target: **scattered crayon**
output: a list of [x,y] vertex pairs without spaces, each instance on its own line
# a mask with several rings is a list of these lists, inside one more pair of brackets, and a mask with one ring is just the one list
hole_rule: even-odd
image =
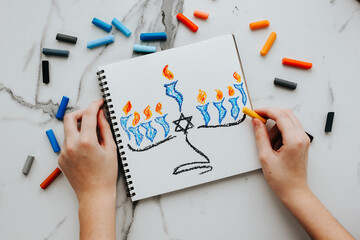
[[69,56],[70,52],[67,50],[51,49],[47,48],[43,48],[42,51],[44,55],[56,56],[67,57]]
[[60,151],[60,147],[57,141],[53,131],[51,130],[53,129],[50,129],[46,131],[46,133],[50,142],[51,145],[55,153],[59,152]]
[[209,17],[209,13],[198,10],[195,10],[193,13],[194,16],[199,18],[206,19]]
[[46,189],[56,178],[56,177],[62,173],[60,169],[58,168],[56,168],[40,185],[40,186],[42,189]]
[[275,32],[272,32],[269,37],[265,44],[260,52],[261,55],[264,56],[267,54],[273,44],[275,40],[277,35],[276,34]]
[[133,51],[137,52],[150,53],[156,52],[156,48],[155,46],[151,46],[139,45],[135,44],[133,48]]
[[49,73],[49,61],[45,60],[43,60],[42,63],[42,71],[43,79],[43,83],[48,84],[50,80]]
[[56,114],[56,118],[61,119],[59,120],[63,119],[64,114],[66,110],[67,105],[69,101],[69,98],[65,96],[64,95],[59,106],[58,110]]
[[243,107],[242,112],[252,118],[257,118],[263,122],[264,124],[268,121],[262,117],[252,110],[246,107]]
[[34,160],[34,156],[28,155],[28,156],[22,170],[22,172],[24,175],[28,175],[28,173],[29,173]]
[[180,21],[190,29],[191,31],[196,32],[198,30],[198,26],[196,25],[182,14],[183,13],[178,13],[177,15],[177,19]]
[[165,32],[155,32],[153,33],[141,33],[140,36],[140,40],[145,41],[163,40],[167,40],[167,36]]
[[283,87],[286,88],[293,90],[295,90],[297,86],[297,83],[285,80],[279,78],[275,78],[274,80],[274,84],[277,86]]
[[109,24],[97,18],[93,18],[92,23],[98,27],[106,31],[106,32],[110,32],[112,28],[113,27]]
[[117,19],[115,18],[113,18],[112,23],[115,27],[119,30],[127,37],[129,37],[131,35],[131,31],[122,23]]
[[112,35],[108,35],[108,36],[94,40],[87,42],[87,48],[91,49],[99,46],[111,43],[115,42],[114,41],[114,36]]
[[331,132],[332,130],[333,121],[334,117],[334,112],[328,112],[326,121],[325,132]]
[[283,58],[282,60],[282,64],[285,65],[301,68],[306,69],[310,69],[312,67],[312,63],[306,62],[301,61],[287,58]]
[[252,30],[268,27],[270,24],[271,23],[267,20],[263,20],[261,21],[253,22],[249,24],[250,29]]
[[56,39],[56,40],[70,43],[76,44],[77,40],[77,37],[72,36],[64,34],[58,33],[57,32]]

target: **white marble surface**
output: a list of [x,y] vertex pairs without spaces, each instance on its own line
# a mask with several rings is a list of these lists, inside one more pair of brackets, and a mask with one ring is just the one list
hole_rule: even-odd
[[[53,129],[61,144],[64,138],[62,122],[53,117],[63,94],[70,97],[69,110],[85,108],[90,101],[101,98],[95,73],[97,66],[138,56],[132,53],[132,45],[139,42],[140,32],[166,31],[170,40],[157,45],[158,51],[232,32],[237,38],[250,93],[255,107],[273,106],[291,108],[300,119],[305,129],[315,137],[310,150],[308,171],[309,185],[325,205],[351,233],[360,239],[360,152],[359,123],[360,113],[357,105],[360,101],[360,3],[355,0],[309,0],[299,1],[277,0],[175,1],[156,0],[58,1],[0,1],[0,21],[1,25],[0,64],[1,68],[0,91],[0,239],[77,239],[79,234],[76,197],[64,176],[60,176],[45,192],[38,186],[57,165],[57,156],[50,147],[45,132],[49,128]],[[306,233],[282,205],[268,187],[260,170],[242,175],[181,191],[141,201],[134,205],[126,196],[121,178],[118,185],[117,218],[117,239],[308,239]],[[94,16],[109,22],[115,17],[124,22],[133,32],[129,39],[113,28],[115,44],[90,50],[85,47],[87,41],[107,34],[90,23]],[[200,28],[195,34],[176,21],[175,14],[180,11],[193,20],[192,12],[195,8],[210,12],[209,20],[195,20]],[[313,68],[307,71],[281,66],[282,56],[314,62]],[[69,49],[71,53],[68,59],[46,57],[39,50],[43,47]],[[275,76],[298,82],[298,88],[293,92],[274,87],[272,82]],[[278,37],[268,55],[262,58],[259,52],[271,31],[276,31]],[[51,82],[47,86],[41,82],[41,61],[48,58],[50,62]],[[57,42],[55,36],[57,32],[76,35],[79,41],[75,46]],[[272,23],[269,28],[257,31],[249,31],[248,22],[267,18]],[[323,133],[327,111],[336,111],[332,134]],[[25,159],[30,154],[36,157],[30,175],[24,176],[21,172]]]

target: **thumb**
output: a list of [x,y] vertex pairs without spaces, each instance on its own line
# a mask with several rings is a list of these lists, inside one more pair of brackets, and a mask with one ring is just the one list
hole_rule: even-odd
[[269,137],[265,125],[258,119],[253,117],[252,122],[254,129],[256,140],[259,156],[261,163],[270,153],[271,155],[272,150]]
[[105,118],[104,113],[105,112],[101,109],[98,114],[98,125],[100,134],[103,141],[103,146],[104,144],[106,146],[112,142],[114,142],[111,130],[109,125]]

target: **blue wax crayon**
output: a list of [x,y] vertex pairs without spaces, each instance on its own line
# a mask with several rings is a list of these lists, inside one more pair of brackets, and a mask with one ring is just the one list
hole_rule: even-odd
[[59,152],[60,151],[60,147],[52,130],[53,129],[50,129],[46,131],[46,133],[50,142],[51,145],[55,153]]
[[87,42],[87,48],[91,49],[96,47],[110,43],[113,43],[114,41],[114,36],[112,35],[108,35],[108,36],[94,40]]
[[106,31],[109,32],[111,31],[112,27],[111,25],[97,18],[93,18],[92,23],[97,26]]
[[64,95],[61,101],[60,105],[56,114],[56,118],[61,119],[59,120],[63,119],[64,114],[66,110],[67,105],[69,101],[69,98],[65,96]]
[[139,45],[135,44],[133,48],[133,51],[137,52],[150,53],[156,52],[156,48],[155,46],[151,46]]
[[167,36],[165,32],[156,32],[154,33],[141,33],[140,38],[140,40],[145,41],[162,40],[167,40]]
[[123,24],[117,19],[115,17],[112,21],[112,24],[126,36],[129,37],[131,35],[131,31]]

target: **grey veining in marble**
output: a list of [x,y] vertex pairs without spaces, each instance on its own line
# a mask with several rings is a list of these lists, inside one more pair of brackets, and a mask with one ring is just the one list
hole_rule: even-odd
[[352,21],[353,18],[355,14],[359,12],[360,10],[360,5],[356,10],[355,9],[351,15],[341,27],[339,30],[339,34],[340,33],[346,28],[350,21]]
[[44,237],[44,240],[48,240],[51,239],[51,238],[54,233],[55,232],[59,229],[66,219],[66,216],[60,221],[59,222],[55,227],[49,234],[45,239]]

